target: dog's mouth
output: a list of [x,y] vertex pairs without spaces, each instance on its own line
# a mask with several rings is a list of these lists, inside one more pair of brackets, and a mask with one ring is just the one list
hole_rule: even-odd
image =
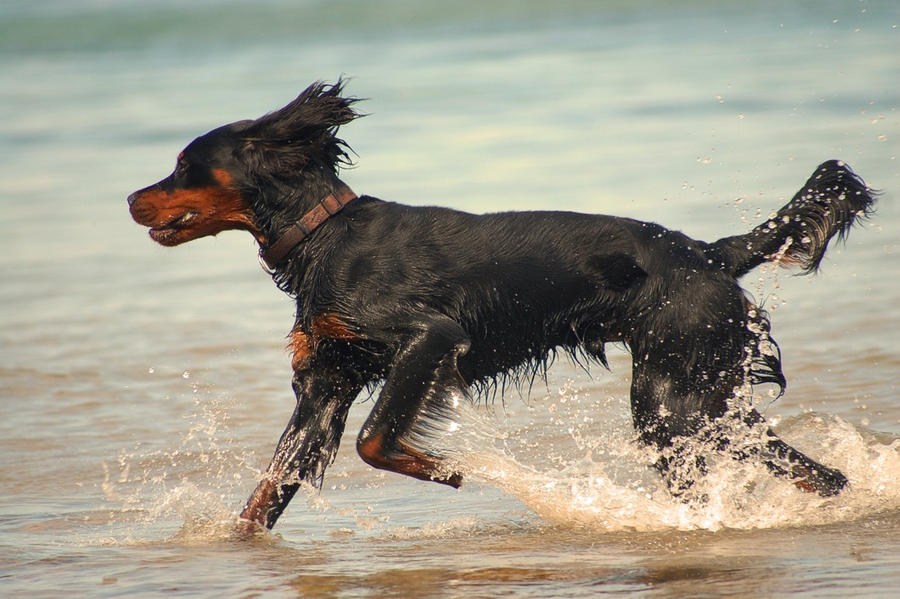
[[149,233],[151,238],[155,241],[163,245],[167,245],[172,243],[179,232],[193,225],[200,213],[193,210],[188,210],[161,225],[150,228]]

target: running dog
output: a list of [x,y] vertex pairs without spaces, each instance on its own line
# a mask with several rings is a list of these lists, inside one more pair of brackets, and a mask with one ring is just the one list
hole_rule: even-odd
[[[853,224],[871,213],[876,194],[841,161],[822,163],[791,201],[750,232],[706,243],[656,224],[620,217],[557,211],[513,212],[477,215],[446,208],[410,206],[357,195],[338,177],[338,168],[350,164],[348,145],[336,136],[339,127],[360,116],[340,82],[313,84],[285,107],[261,117],[225,125],[195,139],[179,155],[172,175],[129,196],[130,213],[158,244],[172,246],[229,229],[247,230],[259,244],[261,257],[279,288],[296,299],[296,319],[289,335],[296,406],[266,471],[240,516],[271,529],[301,484],[321,485],[326,467],[333,461],[351,404],[364,389],[381,392],[357,439],[358,454],[373,467],[458,487],[463,477],[440,452],[428,446],[430,437],[447,426],[455,402],[507,382],[542,375],[557,352],[606,365],[605,343],[621,342],[632,354],[631,409],[639,441],[659,450],[658,468],[676,495],[692,485],[683,472],[703,472],[704,455],[684,455],[670,451],[685,438],[713,436],[708,450],[763,462],[774,474],[791,480],[799,489],[834,496],[848,483],[843,473],[815,462],[774,435],[753,408],[734,410],[731,401],[739,387],[764,383],[786,384],[766,313],[749,299],[737,280],[767,260],[797,266],[805,273],[816,272],[832,237],[844,238]],[[735,425],[760,428],[759,448],[751,451],[728,444]]]

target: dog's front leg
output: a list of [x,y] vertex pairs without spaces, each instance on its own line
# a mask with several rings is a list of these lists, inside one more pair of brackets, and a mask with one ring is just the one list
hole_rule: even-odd
[[444,317],[436,317],[417,324],[406,338],[393,364],[377,403],[362,428],[357,441],[358,454],[370,465],[424,480],[429,480],[457,487],[461,484],[461,474],[446,469],[442,462],[442,457],[427,447],[427,442],[447,426],[455,403],[466,396],[467,383],[458,371],[457,358],[467,352],[470,346],[469,338],[458,324]]
[[309,367],[296,373],[293,382],[297,403],[293,414],[277,445],[274,455],[263,477],[243,508],[240,517],[271,529],[300,486],[306,483],[320,488],[325,469],[331,464],[337,451],[349,408],[363,386],[337,371]]

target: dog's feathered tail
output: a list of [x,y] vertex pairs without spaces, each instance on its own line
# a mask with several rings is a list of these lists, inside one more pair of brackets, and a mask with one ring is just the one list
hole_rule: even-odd
[[836,235],[843,240],[855,223],[870,215],[873,209],[876,193],[842,161],[831,160],[821,164],[791,201],[774,214],[765,222],[746,234],[723,238],[709,245],[706,250],[711,259],[721,262],[724,269],[733,276],[739,277],[766,261],[775,261],[788,266],[799,265],[803,274],[816,272],[831,240]]

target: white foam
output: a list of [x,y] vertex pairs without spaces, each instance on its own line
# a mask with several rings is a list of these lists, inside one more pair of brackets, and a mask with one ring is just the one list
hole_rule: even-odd
[[[850,487],[833,499],[801,492],[786,480],[775,478],[763,465],[724,457],[708,462],[709,471],[690,491],[705,501],[685,502],[673,497],[652,465],[657,456],[636,442],[625,398],[581,392],[568,382],[545,397],[514,406],[524,413],[497,416],[490,410],[461,401],[445,431],[431,438],[435,451],[450,457],[448,465],[463,472],[465,481],[482,482],[517,498],[536,515],[551,525],[581,527],[600,532],[744,529],[818,525],[857,519],[900,508],[900,438],[858,427],[836,416],[808,413],[785,420],[776,430],[783,439],[820,462],[839,469],[850,479]],[[235,449],[227,430],[227,407],[203,400],[180,449],[148,452],[137,446],[121,453],[116,463],[104,464],[106,475],[101,487],[111,505],[112,536],[104,541],[119,544],[155,542],[203,543],[248,535],[236,516],[250,485],[260,474],[252,465],[260,460]],[[312,489],[304,489],[294,501],[306,499],[307,510],[340,520],[358,531],[384,530],[390,516],[357,506],[338,508]],[[444,535],[453,530],[474,530],[492,524],[467,513],[457,513],[414,534]]]
[[[709,472],[691,487],[691,494],[704,500],[686,501],[673,497],[652,466],[655,455],[638,444],[626,423],[592,433],[593,421],[564,427],[565,417],[554,403],[546,411],[552,416],[542,426],[557,426],[556,437],[551,434],[529,444],[517,437],[541,436],[541,421],[512,433],[486,432],[503,428],[502,423],[471,409],[461,414],[454,429],[469,436],[448,434],[441,444],[468,480],[480,480],[516,497],[546,522],[556,525],[586,527],[605,532],[633,530],[638,531],[748,529],[819,525],[862,518],[887,510],[900,510],[900,438],[868,431],[835,416],[807,413],[788,420],[777,431],[783,439],[824,464],[840,469],[850,480],[850,487],[835,497],[825,498],[798,490],[790,481],[774,477],[762,464],[722,456],[708,461]],[[576,408],[573,422],[584,420]],[[562,432],[570,437],[567,441],[558,437]]]

